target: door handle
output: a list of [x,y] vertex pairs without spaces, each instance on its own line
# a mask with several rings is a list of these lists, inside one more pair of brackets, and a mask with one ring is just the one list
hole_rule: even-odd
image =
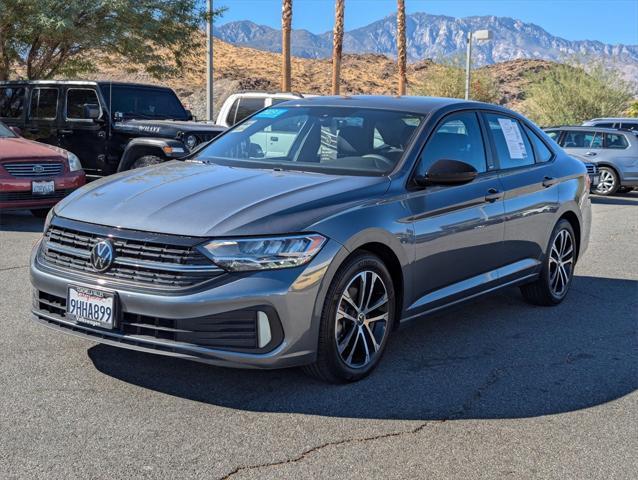
[[72,134],[74,130],[62,129],[58,131],[60,132],[58,133],[65,135]]
[[492,203],[502,198],[504,193],[494,188],[490,188],[485,196],[485,201]]
[[278,142],[278,137],[274,136],[271,136],[270,139],[273,142]]
[[597,154],[598,153],[594,152],[588,151],[590,152],[586,152],[585,155],[588,156],[596,156]]
[[558,183],[558,179],[546,176],[543,181],[542,183],[543,187],[547,188],[552,186]]

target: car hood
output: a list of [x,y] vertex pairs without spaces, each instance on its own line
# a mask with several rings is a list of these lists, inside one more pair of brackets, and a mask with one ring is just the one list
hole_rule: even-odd
[[113,126],[114,130],[122,133],[149,136],[175,137],[180,133],[196,133],[211,134],[218,133],[225,130],[225,127],[209,123],[190,121],[164,120],[146,120],[133,119],[116,122]]
[[207,237],[237,235],[263,235],[299,232],[310,229],[319,221],[344,210],[377,200],[386,192],[390,182],[387,177],[368,177],[338,176],[304,172],[266,170],[231,167],[207,163],[172,161],[156,166],[124,172],[96,181],[73,193],[55,207],[56,214],[69,219],[103,225],[152,232]]
[[9,160],[54,160],[58,161],[66,159],[65,151],[56,147],[32,141],[20,137],[16,138],[0,138],[0,161]]

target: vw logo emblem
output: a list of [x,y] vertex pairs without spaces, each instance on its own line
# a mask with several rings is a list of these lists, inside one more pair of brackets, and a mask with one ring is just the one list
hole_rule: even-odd
[[100,272],[104,272],[112,265],[114,258],[114,248],[112,243],[108,240],[102,240],[95,244],[91,251],[90,261],[95,271]]
[[35,165],[32,167],[32,171],[35,173],[40,173],[44,172],[45,169],[44,166],[40,165]]

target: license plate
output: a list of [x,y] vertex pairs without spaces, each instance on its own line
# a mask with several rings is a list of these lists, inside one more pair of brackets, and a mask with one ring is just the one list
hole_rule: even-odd
[[32,193],[35,195],[46,195],[51,194],[55,192],[55,185],[54,181],[32,181]]
[[66,316],[69,320],[103,328],[113,329],[115,325],[116,301],[114,293],[104,291],[97,289],[74,286],[69,286],[67,294],[67,309]]

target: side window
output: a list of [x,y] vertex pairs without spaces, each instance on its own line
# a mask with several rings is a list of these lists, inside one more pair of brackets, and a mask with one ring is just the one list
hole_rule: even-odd
[[620,128],[626,129],[634,131],[638,131],[638,122],[631,122],[623,121],[621,125],[620,124]]
[[463,161],[473,166],[479,173],[487,171],[485,150],[480,127],[478,121],[477,114],[473,112],[465,112],[451,115],[444,119],[427,143],[422,153],[418,170],[420,174],[425,174],[431,165],[441,159]]
[[[565,148],[597,148],[593,146],[593,142],[596,136],[596,133],[592,131],[572,131],[568,130],[566,132],[561,146]],[[602,143],[602,140],[599,141]]]
[[494,114],[485,114],[495,146],[501,169],[509,169],[534,164],[535,161],[530,141],[524,133],[521,126],[517,120],[507,117]]
[[612,149],[624,149],[629,146],[625,136],[621,134],[617,134],[607,133],[606,136],[605,148]]
[[87,107],[94,107],[99,108],[99,101],[96,92],[91,89],[70,89],[67,91],[66,106],[66,118],[74,120],[82,120],[90,118],[87,114]]
[[25,103],[25,87],[4,87],[0,89],[0,118],[19,118],[23,115]]
[[238,106],[235,119],[235,123],[237,123],[261,109],[264,108],[264,98],[240,98]]
[[596,127],[607,128],[614,128],[614,123],[612,122],[605,122],[601,123],[596,123],[595,125]]
[[[600,133],[595,133],[591,141],[589,148],[595,149],[594,148],[598,149],[603,148],[603,135]],[[586,139],[588,138],[587,136]]]
[[54,88],[34,88],[31,94],[30,113],[30,118],[35,119],[45,119],[50,120],[56,118],[57,114],[58,97],[59,93],[58,89]]
[[554,131],[547,131],[546,134],[553,140],[557,142],[558,142],[559,137],[561,132],[556,130],[552,130]]
[[524,128],[528,136],[531,140],[534,146],[536,157],[536,163],[542,163],[551,160],[553,153],[546,145],[537,134],[527,127]]
[[236,99],[232,104],[229,110],[227,115],[226,120],[227,125],[231,126],[235,124],[235,120],[236,112],[239,102],[239,99]]

